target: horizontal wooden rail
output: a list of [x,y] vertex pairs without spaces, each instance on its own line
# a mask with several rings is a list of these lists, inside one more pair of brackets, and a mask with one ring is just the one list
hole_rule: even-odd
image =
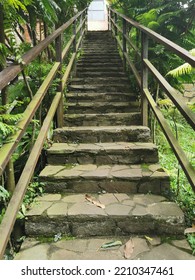
[[83,31],[82,34],[79,39],[76,47],[76,53],[73,53],[68,65],[64,74],[62,78],[62,89],[64,90],[66,85],[68,81],[68,79],[70,75],[72,69],[77,55],[77,52],[79,48],[83,36],[85,31]]
[[134,75],[140,88],[141,88],[141,77],[134,64],[130,59],[128,54],[126,53],[124,53],[126,60]]
[[[195,191],[195,171],[188,159],[185,153],[180,146],[167,122],[159,108],[155,102],[149,89],[149,71],[157,82],[165,92],[170,99],[191,127],[195,130],[195,115],[181,98],[178,92],[174,89],[149,60],[149,47],[150,39],[164,46],[174,54],[183,59],[194,67],[195,67],[195,57],[191,55],[188,51],[162,36],[125,16],[109,7],[108,6],[109,16],[110,28],[117,41],[119,48],[122,52],[124,65],[128,65],[134,75],[141,92],[142,124],[148,126],[148,108],[151,107],[173,151],[186,175],[186,176],[194,191]],[[141,56],[139,49],[131,41],[130,36],[131,34],[127,32],[127,24],[128,24],[137,29],[140,33],[142,39],[139,43],[141,46]],[[127,49],[127,43],[136,51],[136,54],[131,54]],[[133,61],[140,64],[138,68],[142,70],[138,71]],[[117,24],[120,20],[123,27],[122,28]],[[119,40],[121,36],[123,40]],[[139,58],[137,61],[137,54]],[[120,36],[118,36],[120,32]]]
[[24,65],[13,65],[6,68],[1,72],[0,73],[0,90],[1,90],[11,82],[23,69],[23,68],[31,62],[45,49],[61,34],[78,18],[87,10],[87,8],[80,12],[63,25],[60,27],[49,36],[41,42],[36,46],[23,55],[22,58]]
[[122,18],[126,20],[126,22],[130,24],[141,31],[146,34],[151,38],[163,45],[172,51],[187,62],[194,67],[195,67],[195,57],[191,55],[188,51],[174,43],[168,39],[160,35],[154,31],[146,27],[145,27],[137,22],[120,13],[110,7],[108,8],[114,13],[115,13]]
[[185,173],[194,191],[195,191],[195,171],[191,164],[190,163],[184,152],[180,146],[178,142],[170,128],[166,120],[157,105],[152,97],[152,96],[148,89],[144,89],[144,92],[147,99],[164,133],[177,158]]
[[0,174],[1,176],[10,158],[17,147],[19,142],[23,136],[25,132],[35,113],[39,107],[48,89],[52,83],[60,67],[60,63],[56,62],[50,71],[48,75],[28,106],[23,114],[23,116],[22,120],[18,123],[17,128],[18,126],[18,130],[15,135],[11,138],[10,142],[3,145],[0,150]]
[[[124,36],[129,44],[136,52],[140,57],[141,55],[139,50],[131,40],[128,35],[124,35]],[[121,29],[119,25],[115,23],[115,22],[111,17],[111,21],[113,24],[122,35],[123,32],[122,27]]]
[[[54,98],[50,108],[44,121],[36,141],[17,184],[7,208],[0,227],[0,258],[2,258],[12,231],[19,210],[21,205],[29,183],[32,178],[38,160],[51,124],[55,113],[59,125],[63,124],[63,90],[68,79],[78,51],[84,35],[85,31],[86,15],[85,16],[86,9],[83,10],[66,23],[55,31],[55,32],[23,56],[23,60],[27,66],[31,62],[51,43],[55,41],[56,47],[56,60],[49,73],[24,112],[22,120],[17,124],[18,130],[16,133],[11,139],[9,143],[3,145],[0,150],[0,175],[2,175],[6,167],[18,145],[19,142],[25,133],[28,126],[37,111],[53,82],[56,77],[60,78],[60,80],[57,93]],[[9,84],[22,70],[26,66],[14,65],[9,67],[8,67],[0,73],[0,90]],[[72,23],[74,27],[73,34],[62,51],[62,42],[63,44],[62,34]],[[63,77],[62,72],[62,65],[64,60],[70,52],[71,48],[76,51],[72,55]],[[81,16],[79,25],[77,27],[77,19]],[[84,19],[81,15],[85,15]],[[80,35],[78,39],[78,34]]]
[[58,92],[54,98],[50,108],[46,117],[44,121],[38,137],[35,143],[18,182],[16,188],[7,208],[2,222],[0,226],[0,259],[3,259],[3,255],[5,250],[16,219],[19,210],[21,205],[29,183],[32,177],[37,163],[42,149],[48,132],[50,128],[51,123],[56,112],[59,102],[61,98],[61,92]]
[[144,62],[145,64],[148,68],[159,83],[165,91],[174,104],[185,118],[190,125],[191,125],[194,130],[195,128],[195,115],[183,101],[177,92],[166,80],[158,71],[149,60],[145,59],[144,58]]

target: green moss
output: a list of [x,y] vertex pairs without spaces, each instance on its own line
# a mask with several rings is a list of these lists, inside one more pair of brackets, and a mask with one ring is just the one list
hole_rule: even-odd
[[[47,236],[42,236],[38,237],[35,239],[41,243],[52,243],[56,241],[54,241],[55,237],[56,236],[45,237]],[[75,237],[71,236],[67,236],[66,235],[62,236],[59,240],[59,241],[62,240],[66,241],[71,240],[75,240]]]
[[68,163],[64,165],[64,169],[71,169],[79,164],[76,164],[78,163],[72,164],[72,163]]

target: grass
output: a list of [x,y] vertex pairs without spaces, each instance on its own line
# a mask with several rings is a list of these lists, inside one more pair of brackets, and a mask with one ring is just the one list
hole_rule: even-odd
[[[191,226],[194,221],[195,215],[195,194],[186,176],[178,162],[170,146],[158,124],[156,126],[155,141],[158,147],[160,163],[169,175],[171,180],[171,191],[170,195],[172,200],[176,201],[181,208],[184,212],[186,219],[186,225]],[[162,109],[163,112],[179,143],[186,155],[192,166],[195,167],[195,149],[194,132],[192,128],[190,127],[179,113],[179,112],[171,107],[171,108]]]

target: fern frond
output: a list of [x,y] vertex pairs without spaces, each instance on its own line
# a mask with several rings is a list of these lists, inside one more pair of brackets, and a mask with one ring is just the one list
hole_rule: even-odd
[[7,124],[15,124],[22,118],[22,114],[10,115],[12,114],[2,114],[4,115],[0,115],[0,121],[1,121]]
[[17,130],[16,126],[12,125],[9,125],[0,121],[0,131],[4,139],[5,138],[9,136],[9,135],[14,134]]
[[[176,78],[178,78],[180,76],[188,74],[188,75],[192,73],[194,69],[189,63],[185,63],[176,68],[168,72],[167,75],[170,75]],[[193,56],[195,56],[195,48],[191,50],[188,52]]]
[[170,75],[176,78],[183,75],[188,74],[190,74],[192,71],[193,67],[188,63],[184,63],[184,64],[168,72],[167,75]]

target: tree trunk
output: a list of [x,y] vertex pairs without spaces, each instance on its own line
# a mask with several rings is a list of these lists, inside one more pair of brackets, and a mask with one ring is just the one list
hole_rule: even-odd
[[[1,26],[0,31],[0,43],[5,45],[5,39],[4,24],[4,18],[3,7],[0,3],[0,28]],[[3,105],[7,104],[7,100],[6,89],[4,88],[1,92],[2,105]],[[4,65],[0,65],[0,70],[1,72],[4,68]],[[5,64],[6,62],[6,57],[5,59]]]

